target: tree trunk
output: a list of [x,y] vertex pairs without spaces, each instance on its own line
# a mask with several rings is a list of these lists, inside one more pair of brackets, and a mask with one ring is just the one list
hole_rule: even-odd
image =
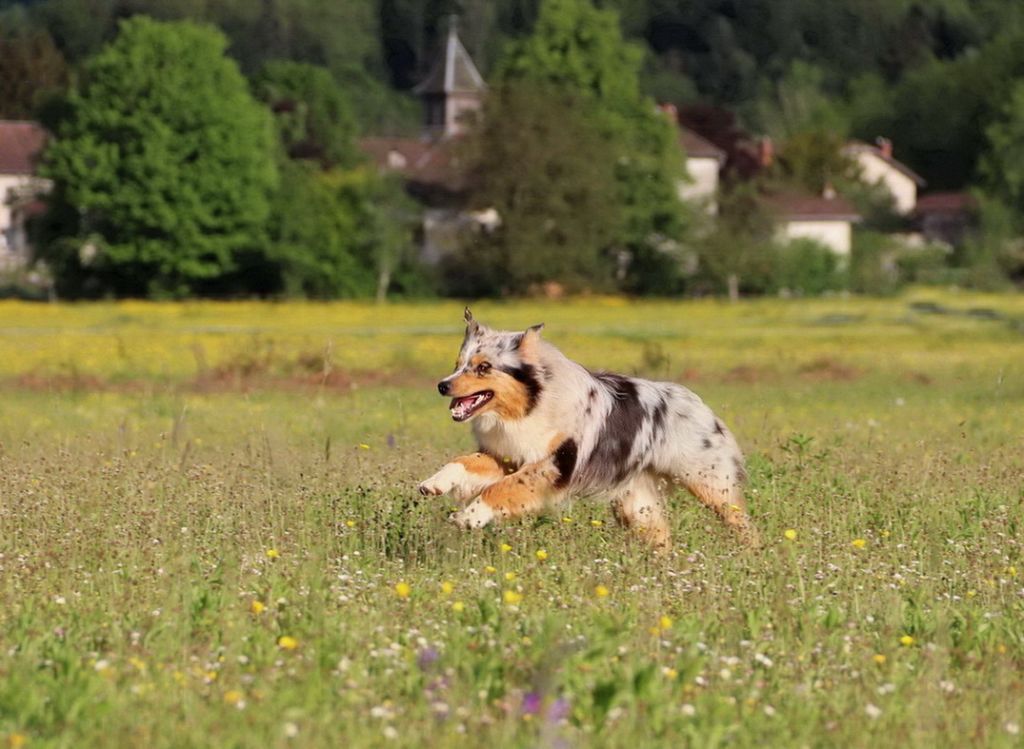
[[378,277],[378,282],[376,294],[376,302],[380,304],[387,302],[387,292],[390,285],[391,271],[389,267],[385,266],[380,269]]
[[739,282],[738,275],[733,273],[734,274],[729,274],[727,281],[728,287],[728,294],[730,302],[737,302],[739,299]]

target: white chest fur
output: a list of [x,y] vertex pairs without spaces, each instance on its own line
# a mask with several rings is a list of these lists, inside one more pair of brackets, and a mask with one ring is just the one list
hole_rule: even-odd
[[558,434],[547,420],[533,416],[513,421],[505,421],[489,414],[482,414],[473,424],[474,433],[483,449],[500,460],[507,458],[514,463],[523,464],[539,461],[551,454],[551,443]]

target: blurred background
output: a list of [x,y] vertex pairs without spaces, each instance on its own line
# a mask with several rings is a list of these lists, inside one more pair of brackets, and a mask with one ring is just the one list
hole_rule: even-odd
[[1024,3],[1002,0],[230,0],[0,0],[0,289],[4,295],[33,298],[182,297],[363,298],[547,296],[586,292],[668,296],[814,295],[836,290],[885,295],[911,283],[999,290],[1024,284]]

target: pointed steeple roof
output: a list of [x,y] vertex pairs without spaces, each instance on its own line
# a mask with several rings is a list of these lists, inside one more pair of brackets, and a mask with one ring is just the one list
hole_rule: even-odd
[[436,61],[426,79],[414,88],[414,92],[419,95],[462,93],[467,92],[481,92],[486,89],[486,84],[459,38],[457,31],[458,17],[453,15],[449,19],[449,26],[447,38],[442,56]]

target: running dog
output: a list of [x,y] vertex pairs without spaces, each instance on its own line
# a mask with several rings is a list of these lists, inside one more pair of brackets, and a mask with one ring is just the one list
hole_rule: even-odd
[[456,422],[471,421],[480,452],[454,459],[418,486],[423,495],[448,494],[469,504],[449,517],[459,527],[472,528],[538,511],[569,496],[608,495],[618,524],[639,531],[656,550],[668,549],[670,534],[661,496],[665,487],[684,487],[751,545],[758,545],[758,534],[748,514],[743,489],[746,475],[742,453],[732,434],[697,395],[680,385],[587,370],[541,338],[541,324],[520,332],[495,331],[476,321],[468,308],[464,311],[467,327],[454,372],[437,384],[440,395],[452,398],[449,411]]

